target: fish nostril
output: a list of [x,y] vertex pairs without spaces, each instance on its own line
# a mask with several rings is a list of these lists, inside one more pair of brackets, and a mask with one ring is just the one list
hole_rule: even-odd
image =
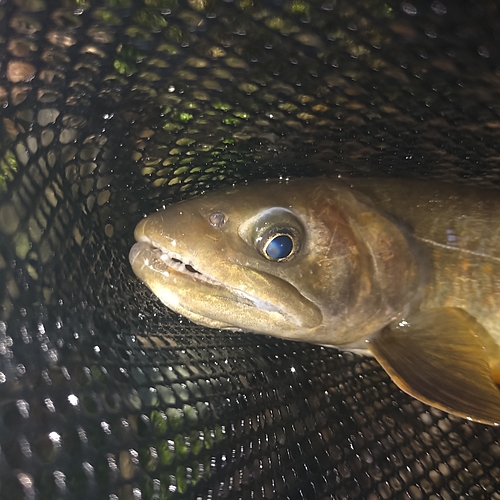
[[174,258],[171,258],[171,260],[177,263],[183,264],[182,263],[182,261],[178,259]]
[[209,223],[213,226],[217,228],[219,228],[223,226],[227,221],[227,219],[224,213],[220,212],[215,212],[209,215]]

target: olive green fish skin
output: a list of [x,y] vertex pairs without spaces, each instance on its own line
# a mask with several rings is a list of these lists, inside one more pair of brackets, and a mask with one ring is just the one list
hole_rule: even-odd
[[168,307],[199,324],[210,327],[255,332],[364,352],[374,356],[401,389],[432,406],[484,424],[500,424],[500,365],[500,192],[492,190],[479,190],[436,183],[375,179],[339,180],[322,178],[263,183],[232,188],[174,205],[143,219],[135,229],[136,240],[129,257],[134,272]]
[[495,339],[496,343],[500,345],[500,191],[495,189],[480,189],[443,183],[404,181],[387,179],[378,181],[358,179],[350,182],[351,186],[369,196],[376,207],[408,225],[415,238],[422,243],[431,263],[430,278],[419,306],[420,310],[441,307],[457,307],[465,310],[479,321]]
[[[495,190],[481,190],[445,184],[385,179],[361,179],[344,181],[323,179],[300,179],[286,183],[259,183],[214,193],[177,204],[145,218],[136,229],[135,236],[172,253],[218,284],[213,286],[176,272],[167,277],[144,263],[144,256],[152,250],[148,243],[144,252],[132,261],[133,270],[170,308],[205,326],[245,330],[340,347],[356,346],[371,334],[415,308],[461,307],[475,317],[500,341],[500,256],[500,193]],[[256,251],[250,229],[261,213],[273,207],[284,207],[291,211],[302,232],[299,252],[288,262],[270,262]],[[209,216],[216,212],[222,212],[228,221],[220,228],[210,225]],[[253,305],[251,297],[259,298],[262,309]],[[235,289],[241,290],[245,296],[232,293]]]
[[[151,264],[149,246],[139,252],[135,246],[131,254],[132,269],[169,307],[198,323],[213,327],[245,330],[329,345],[354,346],[388,323],[402,316],[413,299],[420,283],[417,256],[401,230],[358,197],[345,185],[336,181],[302,180],[286,184],[268,183],[233,188],[220,193],[214,193],[175,205],[145,218],[135,229],[136,241],[170,252],[212,281],[199,281],[194,273],[157,272]],[[291,260],[284,262],[270,262],[256,250],[253,231],[256,225],[295,225],[300,247]],[[210,214],[221,212],[228,221],[221,227],[213,227],[209,221]],[[266,213],[274,207],[284,208],[279,214]]]

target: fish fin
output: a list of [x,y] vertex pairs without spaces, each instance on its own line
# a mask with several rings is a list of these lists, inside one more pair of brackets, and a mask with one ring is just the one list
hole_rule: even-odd
[[490,367],[492,378],[494,382],[497,386],[500,386],[500,362],[499,360],[495,360],[494,362],[490,361]]
[[441,308],[418,312],[397,325],[390,325],[367,341],[367,346],[398,387],[420,401],[450,413],[485,424],[500,424],[500,391],[493,381],[484,346],[479,339],[476,329],[482,328],[474,318],[461,309],[453,308]]

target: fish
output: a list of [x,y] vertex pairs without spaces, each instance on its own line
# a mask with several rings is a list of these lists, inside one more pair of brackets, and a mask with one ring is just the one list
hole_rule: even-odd
[[262,181],[229,187],[173,204],[143,218],[134,229],[135,242],[128,256],[134,274],[170,309],[199,325],[216,329],[249,332],[322,345],[374,357],[398,387],[424,404],[481,424],[500,424],[500,191],[429,181],[367,178],[348,179],[321,177]]

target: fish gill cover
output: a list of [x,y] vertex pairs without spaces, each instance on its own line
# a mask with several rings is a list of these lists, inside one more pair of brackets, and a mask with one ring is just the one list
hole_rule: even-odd
[[500,430],[463,421],[428,407],[401,393],[374,361],[329,349],[252,335],[203,329],[166,310],[132,274],[127,258],[137,221],[157,208],[222,186],[254,179],[321,174],[429,178],[487,186],[499,185],[500,12],[495,1],[322,1],[41,0],[5,0],[0,3],[0,449],[0,499],[119,499],[234,498],[409,499],[500,498]]

